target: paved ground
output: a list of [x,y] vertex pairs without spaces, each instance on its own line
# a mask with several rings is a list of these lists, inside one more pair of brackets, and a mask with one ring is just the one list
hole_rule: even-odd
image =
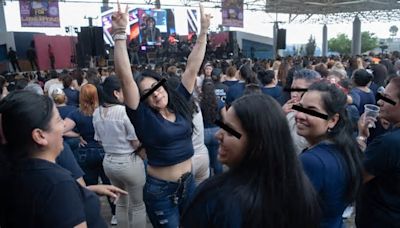
[[[114,228],[117,226],[111,226],[110,222],[111,220],[111,210],[106,198],[107,197],[102,197],[100,198],[101,202],[101,209],[102,215],[104,219],[108,225],[109,228]],[[148,219],[147,227],[145,228],[152,228],[152,226]]]

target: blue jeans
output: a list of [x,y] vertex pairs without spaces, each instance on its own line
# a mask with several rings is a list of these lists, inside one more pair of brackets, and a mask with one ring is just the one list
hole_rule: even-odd
[[70,147],[72,151],[74,151],[78,149],[79,147],[80,140],[79,137],[64,137],[64,141],[69,144]]
[[[103,161],[105,153],[102,147],[92,147],[89,146],[85,147],[81,147],[77,148],[74,152],[75,157],[78,163],[86,175],[82,176],[87,186],[88,185],[98,185],[99,176],[103,184],[107,184],[107,185],[111,184],[110,180],[109,180],[104,171],[103,166]],[[107,197],[111,210],[112,214],[115,215],[115,204],[112,203],[109,197]]]
[[204,142],[207,148],[209,153],[210,163],[210,168],[212,168],[214,174],[218,174],[222,173],[223,169],[222,168],[222,164],[218,161],[217,157],[218,153],[219,142],[218,141],[215,137],[216,132],[219,130],[219,127],[215,127],[211,128],[205,128],[204,131]]
[[193,175],[190,173],[186,173],[176,182],[172,182],[158,179],[149,175],[147,175],[143,193],[147,214],[154,228],[161,227],[175,228],[179,227],[180,215],[191,199],[195,189],[195,184]]

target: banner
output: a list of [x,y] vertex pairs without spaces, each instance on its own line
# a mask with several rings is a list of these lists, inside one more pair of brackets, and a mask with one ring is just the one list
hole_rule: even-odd
[[243,27],[243,0],[223,0],[222,5],[222,24],[223,26],[232,27]]
[[58,0],[48,0],[36,1],[20,0],[21,27],[60,27],[59,11]]

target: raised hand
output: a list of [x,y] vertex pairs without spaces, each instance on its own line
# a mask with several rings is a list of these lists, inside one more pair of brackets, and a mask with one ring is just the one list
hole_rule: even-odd
[[293,98],[289,100],[282,106],[282,108],[285,114],[289,114],[288,113],[293,111],[292,107],[294,103],[295,104],[297,104],[298,103],[297,98]]
[[210,27],[211,19],[212,18],[211,14],[205,14],[204,12],[204,8],[202,4],[200,4],[199,7],[200,7],[201,23],[201,31],[206,32],[207,32],[209,27]]
[[112,18],[112,33],[118,33],[122,31],[125,31],[128,24],[128,5],[126,5],[125,12],[123,12],[121,11],[121,7],[119,1],[117,1],[118,9],[117,11],[113,13]]

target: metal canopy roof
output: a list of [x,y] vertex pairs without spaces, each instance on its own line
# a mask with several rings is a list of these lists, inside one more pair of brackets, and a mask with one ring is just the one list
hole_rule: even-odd
[[[373,21],[385,22],[400,21],[400,0],[244,0],[244,10],[261,11],[274,14],[279,13],[290,14],[289,23],[308,23],[333,24],[353,21],[356,15],[364,22],[375,22]],[[207,5],[212,7],[213,4],[218,9],[221,5],[221,0],[206,0]],[[192,5],[193,1],[187,0],[181,0],[181,2],[190,3],[187,5]]]
[[335,13],[356,12],[368,11],[377,10],[384,10],[384,11],[396,9],[400,9],[400,3],[397,2],[397,0],[267,0],[265,3],[265,10],[268,12],[289,13],[294,14],[331,14]]

